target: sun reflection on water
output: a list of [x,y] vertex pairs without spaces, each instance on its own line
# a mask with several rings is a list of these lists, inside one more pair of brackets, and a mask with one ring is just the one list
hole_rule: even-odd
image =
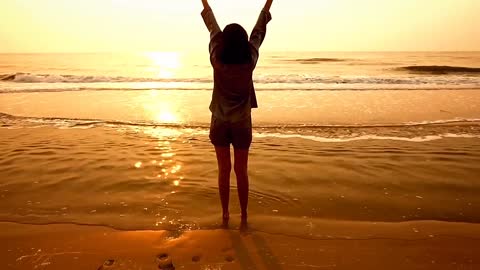
[[157,115],[156,120],[160,122],[169,123],[174,123],[178,122],[178,118],[173,113],[166,111],[162,111],[164,112],[161,112]]
[[[162,152],[158,155],[163,159],[161,160],[154,159],[149,162],[155,168],[153,177],[161,181],[167,180],[172,182],[170,183],[175,187],[180,187],[181,182],[184,178],[180,173],[182,172],[183,166],[181,163],[176,160],[176,154],[173,147],[172,142],[175,142],[179,136],[183,133],[177,129],[165,128],[144,128],[143,132],[159,140],[156,144],[155,149]],[[141,162],[136,162],[135,167],[139,168],[143,165]],[[170,194],[174,194],[177,192],[174,189],[175,192]]]
[[[172,216],[164,216],[167,210],[165,209],[176,209],[176,206],[169,206],[169,203],[176,202],[178,199],[174,197],[181,195],[182,187],[182,181],[184,184],[184,175],[185,166],[177,156],[176,145],[182,143],[181,137],[192,132],[181,128],[158,125],[159,126],[145,126],[131,127],[135,132],[144,134],[151,138],[144,142],[148,145],[148,158],[133,161],[133,166],[145,179],[157,183],[163,191],[158,194],[155,208],[151,212],[153,220],[152,221],[154,226],[159,226],[162,224],[177,224],[179,220],[175,221],[174,217],[176,214],[180,214],[178,209]],[[151,102],[144,107],[146,111],[155,112],[153,104],[161,103]],[[161,111],[164,107],[156,111]],[[161,213],[161,217],[156,215]],[[162,220],[162,216],[167,218]],[[169,212],[174,210],[168,210]]]
[[150,90],[146,95],[142,95],[139,101],[143,110],[145,116],[152,121],[154,121],[163,124],[176,124],[183,123],[184,119],[180,113],[181,107],[171,96],[168,92],[155,90]]

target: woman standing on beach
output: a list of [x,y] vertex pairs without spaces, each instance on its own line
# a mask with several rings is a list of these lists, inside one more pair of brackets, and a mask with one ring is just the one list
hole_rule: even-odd
[[270,8],[274,0],[267,0],[249,39],[247,33],[242,26],[235,24],[227,25],[222,32],[209,5],[207,0],[201,0],[204,8],[201,14],[210,33],[210,42],[209,47],[210,59],[214,72],[214,86],[210,108],[212,114],[210,132],[210,139],[215,148],[219,170],[218,177],[218,182],[224,222],[228,222],[229,216],[229,201],[231,162],[230,153],[230,143],[234,149],[234,169],[237,180],[238,193],[241,209],[242,221],[247,221],[247,211],[249,187],[248,172],[248,158],[249,150],[252,140],[252,131],[251,108],[258,108],[252,76],[259,57],[259,49],[265,37],[267,24],[271,19]]

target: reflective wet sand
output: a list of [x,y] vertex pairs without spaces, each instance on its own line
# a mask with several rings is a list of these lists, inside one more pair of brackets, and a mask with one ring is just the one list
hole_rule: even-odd
[[[480,119],[480,90],[434,90],[382,91],[261,91],[257,92],[260,109],[253,111],[254,125],[283,125],[292,124],[323,125],[352,125],[422,123],[445,120],[466,119]],[[180,91],[168,90],[138,90],[136,91],[91,91],[36,93],[16,93],[0,94],[0,112],[17,116],[53,117],[73,119],[114,120],[123,121],[146,122],[156,124],[209,124],[210,114],[208,107],[211,97],[211,91],[184,90]]]
[[[47,127],[14,129],[10,128],[0,129],[3,156],[0,162],[2,185],[0,193],[2,203],[0,220],[34,223],[69,222],[88,224],[102,224],[122,229],[176,229],[211,227],[218,223],[219,205],[217,191],[215,154],[209,141],[207,128],[186,129],[159,127],[126,127],[59,128]],[[251,191],[250,196],[250,212],[252,216],[288,217],[301,220],[302,227],[284,227],[293,233],[303,235],[308,234],[304,227],[318,219],[378,221],[439,220],[457,222],[479,222],[479,183],[480,142],[478,138],[439,138],[425,141],[381,139],[366,139],[347,141],[318,141],[301,138],[283,138],[275,135],[263,137],[256,133],[251,151],[250,166]],[[236,197],[231,196],[232,214],[239,209]],[[267,225],[262,231],[271,230]]]

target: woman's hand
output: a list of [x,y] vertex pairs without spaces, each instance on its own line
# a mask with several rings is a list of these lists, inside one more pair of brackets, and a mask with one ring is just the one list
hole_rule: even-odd
[[264,8],[265,11],[269,11],[272,5],[273,1],[274,0],[267,0],[265,5]]
[[202,0],[203,7],[206,8],[204,9],[210,8],[208,1],[209,0]]

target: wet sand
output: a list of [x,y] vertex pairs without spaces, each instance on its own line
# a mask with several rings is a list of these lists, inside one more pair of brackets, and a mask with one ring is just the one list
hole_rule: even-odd
[[355,269],[472,269],[478,269],[480,265],[480,225],[459,223],[429,222],[389,223],[363,223],[323,221],[322,229],[331,236],[323,239],[311,239],[279,234],[272,234],[252,230],[224,229],[189,231],[181,233],[173,233],[166,231],[119,231],[104,227],[71,225],[24,225],[12,223],[0,223],[0,260],[5,269],[73,269],[174,269],[166,267],[171,263],[177,269]]
[[[474,90],[415,90],[393,91],[371,90],[373,91],[257,91],[259,109],[252,110],[254,125],[284,125],[289,124],[304,125],[374,125],[416,123],[425,123],[453,119],[480,119],[480,91]],[[101,91],[79,91],[24,93],[0,93],[0,112],[18,116],[51,117],[74,119],[112,120],[142,122],[161,124],[165,123],[185,125],[209,124],[211,114],[208,108],[211,98],[211,91],[180,90],[156,90],[114,91],[105,90]]]
[[[217,192],[215,153],[209,141],[206,129],[193,130],[141,127],[126,127],[56,128],[49,127],[10,129],[0,129],[0,142],[4,151],[0,163],[2,184],[0,188],[0,220],[31,223],[70,222],[92,224],[103,224],[122,229],[197,229],[211,226],[218,222],[219,205]],[[308,234],[305,228],[312,218],[392,222],[418,220],[438,220],[456,222],[480,222],[480,186],[478,182],[480,155],[480,141],[476,138],[439,138],[428,141],[407,141],[388,139],[367,139],[348,141],[325,138],[326,142],[305,139],[260,135],[255,132],[250,161],[250,212],[252,216],[263,215],[273,217],[294,217],[301,220],[301,227],[275,225],[276,221],[264,224],[261,229],[269,231],[282,228],[285,232],[295,230],[296,235]],[[232,172],[231,212],[238,211],[234,176]]]

